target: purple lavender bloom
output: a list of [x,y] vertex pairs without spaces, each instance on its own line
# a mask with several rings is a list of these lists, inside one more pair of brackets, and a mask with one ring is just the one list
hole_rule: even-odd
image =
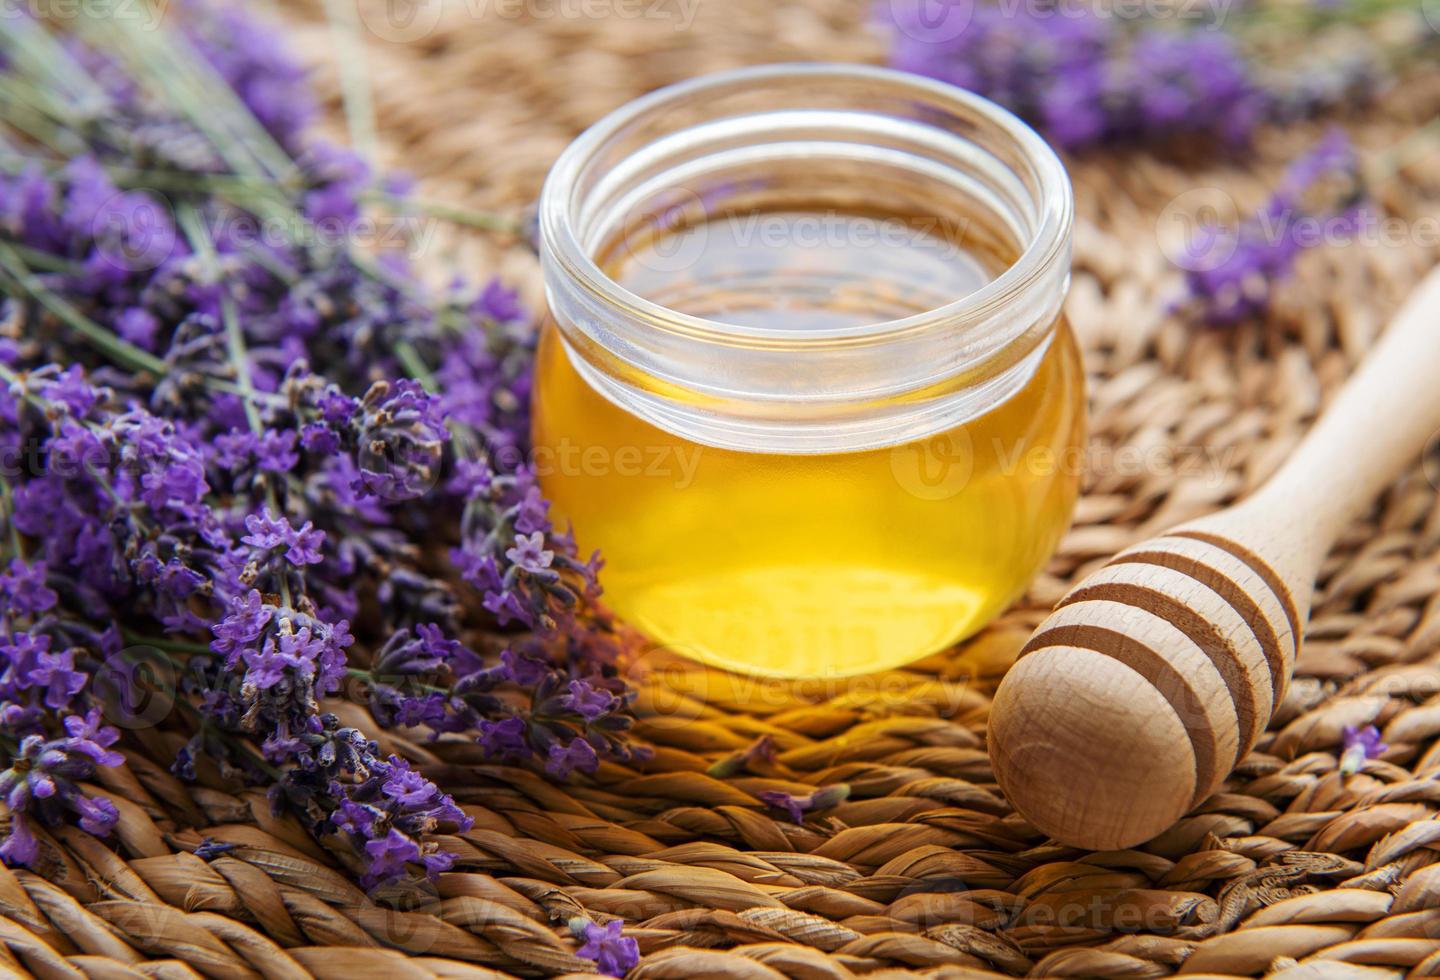
[[1130,31],[1119,17],[1034,4],[1015,6],[981,0],[940,6],[921,4],[884,4],[877,8],[881,20],[892,32],[891,62],[895,67],[940,79],[997,101],[1033,124],[1064,148],[1078,149],[1102,142],[1167,139],[1188,134],[1212,135],[1231,142],[1245,142],[1267,108],[1267,100],[1231,39],[1222,33],[1202,30],[1181,31],[1156,26]]
[[58,600],[57,594],[46,585],[47,571],[45,562],[41,561],[29,564],[18,558],[11,560],[7,571],[0,574],[0,599],[8,605],[12,614],[23,616],[39,614],[52,608]]
[[228,471],[238,471],[250,464],[258,447],[259,439],[255,434],[245,430],[237,430],[216,435],[213,441],[213,461],[219,466]]
[[435,792],[435,786],[401,760],[397,760],[382,787],[383,794],[402,806],[426,803],[432,798]]
[[75,670],[74,650],[67,650],[56,653],[45,652],[38,655],[36,667],[29,672],[29,679],[32,684],[46,689],[44,702],[47,707],[57,710],[67,708],[76,694],[86,686],[89,677],[83,672]]
[[39,846],[30,829],[27,820],[22,813],[12,811],[10,832],[0,844],[0,861],[11,867],[33,865],[39,855]]
[[367,838],[373,837],[373,830],[377,822],[383,818],[383,812],[373,807],[366,806],[349,799],[342,799],[339,805],[332,816],[332,823],[337,831]]
[[406,873],[406,864],[420,861],[421,854],[419,846],[411,838],[392,828],[385,836],[365,843],[365,851],[369,864],[364,878],[370,886],[400,877]]
[[260,551],[270,551],[286,547],[293,541],[294,532],[285,516],[275,516],[268,510],[262,513],[248,515],[245,519],[245,527],[249,533],[241,538],[242,542]]
[[786,811],[793,823],[800,824],[804,822],[805,814],[812,809],[823,809],[835,805],[848,799],[850,791],[848,784],[840,783],[820,788],[806,796],[797,796],[781,791],[763,791],[758,794],[758,798],[769,806]]
[[577,956],[595,961],[598,972],[620,979],[639,963],[639,948],[636,939],[623,935],[623,924],[621,920],[612,920],[604,926],[578,918],[569,923],[572,931],[585,942],[575,951]]
[[[1269,306],[1276,285],[1291,277],[1299,253],[1319,243],[1324,236],[1312,232],[1324,227],[1329,235],[1349,234],[1356,224],[1357,157],[1342,131],[1331,130],[1312,150],[1292,163],[1273,195],[1252,218],[1236,229],[1205,226],[1197,240],[1190,243],[1182,263],[1188,298],[1181,306],[1191,308],[1206,324],[1226,325],[1257,316]],[[1345,186],[1344,199],[1337,205],[1319,213],[1306,208],[1303,198],[1314,185],[1328,177],[1338,177]]]
[[275,612],[275,608],[264,603],[258,590],[252,589],[236,598],[230,603],[225,616],[211,628],[216,640],[212,641],[212,649],[227,657],[227,666],[233,666],[238,651],[257,642]]
[[526,311],[514,289],[508,287],[496,277],[487,282],[472,308],[476,314],[502,323],[524,321],[527,317]]
[[308,452],[323,456],[333,455],[339,451],[341,445],[340,440],[332,428],[320,423],[312,423],[305,426],[300,432],[300,444]]
[[324,532],[314,528],[313,522],[307,521],[298,529],[293,528],[285,515],[275,515],[267,510],[262,513],[248,515],[245,520],[245,527],[249,533],[240,540],[261,552],[279,552],[282,548],[286,558],[296,566],[316,564],[324,560],[320,550],[325,538]]
[[72,365],[38,385],[42,394],[49,401],[63,405],[73,415],[79,418],[87,416],[92,408],[103,398],[103,393],[86,382],[84,371],[77,365]]
[[0,674],[0,685],[12,695],[35,686],[33,675],[40,665],[40,658],[50,650],[51,638],[47,635],[37,635],[27,632],[20,632],[11,636],[0,638],[0,665],[4,666]]
[[306,521],[301,527],[295,530],[293,540],[286,552],[287,558],[296,565],[314,565],[323,561],[322,548],[325,538],[324,532],[316,529],[311,521]]
[[62,720],[67,736],[61,743],[64,751],[78,753],[91,759],[96,765],[112,767],[124,763],[123,755],[108,748],[119,740],[119,733],[115,728],[100,725],[101,716],[99,708],[92,708],[84,715],[68,715]]
[[77,820],[82,828],[101,837],[110,833],[118,819],[118,811],[107,799],[86,797],[76,783],[93,777],[97,765],[113,766],[123,762],[123,757],[107,748],[119,737],[114,728],[101,728],[97,708],[84,717],[69,715],[64,720],[67,737],[47,741],[41,734],[24,737],[11,767],[0,774],[0,795],[11,812],[10,833],[0,845],[0,857],[9,865],[30,865],[38,858],[38,845],[27,822],[35,817],[48,826],[68,815]]
[[156,350],[160,326],[160,322],[153,313],[142,307],[128,307],[115,316],[114,325],[117,333],[123,340],[152,353]]
[[88,798],[78,794],[72,799],[71,804],[77,814],[80,827],[95,836],[108,836],[120,818],[118,811],[111,801],[102,797]]
[[545,767],[546,771],[556,778],[563,780],[576,770],[589,774],[596,772],[600,763],[594,747],[585,738],[575,737],[565,744],[553,743],[549,746]]
[[259,437],[255,452],[258,465],[263,470],[276,473],[285,473],[295,468],[299,460],[296,450],[297,434],[293,431],[280,431],[268,430]]
[[409,875],[411,866],[418,864],[422,873],[432,877],[451,866],[451,856],[419,841],[419,837],[447,825],[466,831],[473,823],[437,786],[412,770],[405,761],[393,756],[386,760],[372,757],[373,743],[363,744],[343,729],[329,729],[337,739],[335,758],[357,752],[351,763],[362,763],[369,773],[361,782],[345,786],[332,782],[325,791],[337,801],[329,825],[339,833],[346,834],[367,859],[367,870],[361,882],[368,888],[379,887]]
[[505,679],[521,686],[529,687],[539,684],[548,673],[547,665],[534,658],[507,648],[501,653],[502,668]]
[[348,228],[359,219],[361,211],[359,196],[371,185],[372,177],[368,165],[354,152],[326,143],[318,143],[311,147],[302,163],[305,169],[317,183],[304,197],[304,214],[315,224],[339,229]]
[[530,534],[517,534],[514,546],[505,552],[507,558],[518,567],[532,574],[544,574],[553,561],[554,553],[544,547],[544,535],[537,531]]
[[400,501],[413,499],[427,492],[438,479],[442,449],[449,438],[441,399],[426,392],[418,382],[402,380],[394,383],[378,382],[371,387],[362,403],[363,411],[358,438],[360,448],[360,481],[364,490],[387,501]]
[[326,390],[321,396],[317,405],[325,422],[335,425],[349,422],[360,409],[360,402],[332,388]]
[[523,719],[512,716],[495,721],[481,719],[478,725],[478,742],[486,755],[504,760],[513,760],[525,758],[532,753],[525,739],[526,725]]
[[560,698],[564,708],[579,715],[587,721],[593,721],[613,710],[617,704],[617,700],[613,694],[582,679],[574,679],[569,682],[569,693]]
[[1366,760],[1380,757],[1389,747],[1382,740],[1381,731],[1372,724],[1359,729],[1353,726],[1345,726],[1342,733],[1343,750],[1341,756],[1339,767],[1341,774],[1348,775],[1357,772],[1363,767]]
[[[494,758],[543,762],[553,772],[594,771],[601,758],[635,758],[624,740],[626,694],[607,658],[615,636],[602,611],[592,607],[598,558],[580,559],[570,536],[552,527],[534,476],[524,469],[534,331],[515,293],[498,281],[434,292],[393,252],[362,263],[344,240],[375,178],[354,154],[307,141],[302,125],[314,102],[280,44],[236,9],[180,0],[178,29],[260,124],[234,119],[264,170],[288,155],[298,170],[266,199],[343,233],[326,242],[311,228],[287,241],[257,240],[243,198],[210,193],[209,179],[235,176],[199,122],[145,75],[152,70],[67,37],[63,19],[46,26],[110,100],[106,115],[67,137],[89,147],[62,169],[0,176],[0,236],[30,268],[0,305],[0,320],[22,326],[16,338],[0,338],[0,365],[24,380],[0,385],[0,450],[38,447],[37,463],[11,480],[12,515],[24,556],[0,573],[0,726],[20,740],[1,779],[13,826],[0,851],[7,861],[35,861],[37,828],[63,820],[100,834],[112,830],[119,811],[77,791],[97,766],[121,763],[88,680],[98,663],[121,653],[121,631],[188,642],[209,632],[211,652],[175,653],[184,698],[204,717],[175,756],[173,772],[194,779],[197,759],[268,787],[271,800],[320,832],[342,835],[371,865],[366,884],[389,887],[451,866],[425,835],[471,822],[435,785],[321,708],[350,669],[369,676],[375,721],[473,735]],[[497,662],[457,640],[465,576],[499,620],[537,628]],[[199,220],[181,237],[164,198],[117,186],[110,176],[153,168],[189,177],[183,199]],[[456,571],[435,570],[421,545],[450,538],[460,516]],[[114,342],[44,310],[52,293]],[[415,359],[433,367],[435,391],[403,378]],[[445,455],[454,428],[471,460]],[[3,61],[0,73],[32,72],[25,64]],[[256,395],[240,395],[247,372]]]

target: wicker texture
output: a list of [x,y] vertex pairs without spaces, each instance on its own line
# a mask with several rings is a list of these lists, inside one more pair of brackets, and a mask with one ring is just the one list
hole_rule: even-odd
[[[251,791],[183,785],[166,772],[167,745],[149,732],[124,768],[100,771],[122,818],[113,846],[71,829],[46,837],[42,873],[0,871],[0,969],[46,977],[549,976],[586,973],[563,924],[572,915],[623,919],[645,954],[632,978],[1103,976],[1399,977],[1440,975],[1440,506],[1421,460],[1338,545],[1325,567],[1296,681],[1267,734],[1222,791],[1143,850],[1092,854],[1051,846],[997,796],[983,742],[990,691],[1030,630],[1068,585],[1114,552],[1173,522],[1216,509],[1258,482],[1286,453],[1432,258],[1418,224],[1399,242],[1312,251],[1267,324],[1224,333],[1196,331],[1165,312],[1178,283],[1157,245],[1157,225],[1171,200],[1199,186],[1220,186],[1246,207],[1317,128],[1264,134],[1255,160],[1194,162],[1131,154],[1074,163],[1080,221],[1071,315],[1088,359],[1094,453],[1075,527],[1027,599],[972,643],[899,672],[847,682],[784,684],[731,677],[654,654],[631,669],[642,692],[640,733],[657,751],[641,772],[606,764],[595,777],[558,786],[529,771],[486,763],[473,745],[386,743],[422,763],[476,817],[474,830],[445,842],[457,865],[407,911],[371,903],[325,850]],[[560,2],[511,18],[508,5],[454,2],[424,39],[369,44],[384,156],[421,176],[424,195],[519,214],[535,194],[549,162],[581,125],[657,84],[739,63],[807,58],[878,60],[884,53],[860,3],[781,6],[767,0],[701,0],[687,30],[673,17],[568,18]],[[1440,108],[1440,77],[1418,77],[1349,125],[1362,147],[1381,152]],[[445,231],[430,240],[426,262],[507,272],[538,294],[534,261],[517,242]],[[1440,171],[1433,154],[1376,189],[1389,214],[1412,220],[1436,209]],[[852,797],[802,827],[778,818],[756,794],[845,781]],[[339,120],[332,42],[319,2],[286,8]],[[1337,771],[1341,728],[1378,724],[1390,749],[1351,777]],[[777,756],[723,779],[705,771],[767,734]],[[208,863],[190,852],[206,837],[238,846]]]

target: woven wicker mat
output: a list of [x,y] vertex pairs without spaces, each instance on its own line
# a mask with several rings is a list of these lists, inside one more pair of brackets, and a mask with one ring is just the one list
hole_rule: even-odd
[[[0,968],[52,977],[215,976],[549,976],[587,971],[563,925],[569,916],[622,917],[645,955],[631,977],[1159,976],[1173,973],[1347,977],[1440,975],[1440,611],[1440,506],[1421,460],[1340,543],[1325,568],[1297,679],[1267,735],[1222,792],[1143,849],[1094,855],[1048,844],[997,796],[982,742],[990,691],[1030,628],[1071,581],[1123,546],[1172,522],[1219,507],[1256,484],[1286,453],[1432,258],[1418,222],[1400,240],[1311,251],[1267,324],[1222,333],[1193,330],[1164,312],[1177,284],[1155,241],[1165,205],[1193,187],[1218,186],[1252,207],[1284,161],[1315,138],[1317,126],[1264,134],[1255,160],[1196,162],[1131,153],[1074,162],[1080,219],[1071,314],[1088,358],[1094,452],[1075,527],[1029,597],[977,640],[904,671],[832,685],[758,683],[659,659],[639,666],[641,733],[658,751],[642,772],[607,764],[594,779],[557,786],[528,771],[486,764],[471,745],[388,743],[422,762],[476,817],[473,831],[447,841],[457,866],[409,912],[374,906],[294,823],[272,817],[261,794],[181,786],[157,760],[132,752],[128,768],[101,770],[123,816],[115,847],[76,831],[57,831],[61,860],[43,876],[0,870]],[[422,39],[367,39],[384,157],[420,175],[424,194],[516,214],[533,199],[549,162],[582,125],[657,84],[745,62],[804,59],[881,60],[883,41],[866,29],[864,4],[699,0],[688,26],[677,1],[609,4],[610,17],[573,19],[564,3],[518,5],[455,0]],[[1342,120],[1366,151],[1381,153],[1440,108],[1440,76],[1416,77],[1361,117]],[[436,236],[424,261],[477,274],[500,269],[538,295],[535,264],[518,242],[458,234]],[[1440,155],[1430,153],[1375,190],[1387,213],[1409,221],[1440,210]],[[851,800],[802,826],[776,820],[754,794],[837,780],[852,786]],[[338,121],[335,44],[317,0],[285,7]],[[1341,727],[1376,723],[1390,749],[1348,778],[1337,772]],[[767,733],[781,750],[764,776],[711,777],[705,770]],[[189,852],[206,836],[240,845],[208,864]],[[379,1],[359,8],[383,31],[390,27]]]

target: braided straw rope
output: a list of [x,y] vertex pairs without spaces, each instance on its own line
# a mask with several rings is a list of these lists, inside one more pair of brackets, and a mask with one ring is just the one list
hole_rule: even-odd
[[[45,835],[38,872],[0,870],[0,972],[47,977],[466,977],[588,975],[564,926],[569,917],[622,918],[644,954],[631,978],[1047,977],[1281,976],[1290,978],[1440,976],[1440,506],[1420,461],[1338,545],[1324,571],[1297,680],[1258,747],[1219,794],[1142,850],[1088,854],[1048,844],[996,795],[982,740],[991,690],[1031,628],[1071,582],[1129,543],[1229,502],[1275,468],[1434,256],[1419,222],[1440,200],[1440,165],[1432,152],[1377,189],[1379,203],[1414,232],[1391,244],[1318,249],[1306,255],[1268,323],[1223,333],[1196,331],[1164,312],[1178,284],[1156,243],[1157,222],[1170,202],[1198,186],[1222,187],[1247,208],[1318,129],[1265,133],[1255,162],[1182,163],[1139,154],[1086,159],[1073,165],[1080,217],[1071,312],[1091,373],[1092,465],[1074,528],[1028,598],[973,642],[902,671],[846,682],[790,684],[734,678],[656,654],[635,666],[643,736],[657,751],[642,772],[605,764],[596,776],[557,786],[529,771],[487,763],[473,745],[382,740],[421,764],[475,816],[474,830],[444,841],[456,867],[404,910],[372,903],[331,855],[256,793],[180,783],[164,768],[174,749],[159,732],[143,731],[126,767],[100,772],[122,816],[113,844],[67,828]],[[580,127],[656,84],[747,62],[803,59],[880,60],[884,45],[865,26],[865,4],[729,0],[601,5],[599,19],[564,16],[580,4],[512,3],[451,0],[433,30],[414,41],[367,37],[383,157],[420,175],[423,195],[516,214],[534,197],[549,162]],[[1415,79],[1347,125],[1366,150],[1380,153],[1440,108],[1440,73]],[[539,295],[533,258],[511,239],[440,231],[426,244],[433,266],[506,273]],[[339,123],[336,44],[316,0],[284,10]],[[802,826],[777,819],[756,797],[768,788],[798,792],[845,781],[851,798]],[[1375,723],[1390,749],[1349,777],[1337,771],[1341,727]],[[767,734],[776,757],[723,779],[706,769]],[[206,838],[235,846],[209,862],[191,853]],[[370,26],[386,27],[379,0],[360,5]]]

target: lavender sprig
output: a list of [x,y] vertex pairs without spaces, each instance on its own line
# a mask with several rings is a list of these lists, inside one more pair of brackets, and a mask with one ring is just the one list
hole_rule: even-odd
[[[1208,225],[1189,243],[1183,261],[1187,299],[1180,307],[1213,326],[1231,324],[1258,315],[1269,306],[1277,286],[1292,276],[1298,255],[1326,239],[1347,236],[1356,229],[1363,192],[1356,153],[1342,131],[1331,130],[1316,146],[1293,162],[1270,198],[1253,216],[1234,229]],[[1306,202],[1307,193],[1322,183],[1339,185],[1340,190],[1319,203]]]
[[[1177,8],[1137,17],[1117,11],[1068,8],[1057,1],[1019,4],[979,0],[961,3],[877,3],[877,18],[891,37],[891,64],[954,84],[1004,104],[1064,148],[1074,151],[1112,143],[1170,143],[1189,139],[1192,145],[1245,146],[1260,122],[1310,117],[1373,97],[1395,65],[1425,57],[1437,38],[1403,0],[1378,0],[1374,3],[1285,5],[1254,3],[1204,19]],[[1408,14],[1411,29],[1387,45],[1356,46],[1353,33],[1345,35],[1345,57],[1321,61],[1306,50],[1294,52],[1293,63],[1276,64],[1274,38],[1306,38],[1336,25],[1392,17],[1392,28],[1402,28]]]
[[[108,662],[130,656],[120,637],[140,637],[171,664],[184,743],[173,768],[188,778],[201,766],[270,786],[271,798],[348,853],[367,888],[397,888],[449,866],[428,835],[470,825],[450,797],[324,707],[347,678],[359,681],[375,723],[476,740],[493,757],[535,766],[558,778],[638,755],[626,741],[628,696],[613,667],[622,636],[596,604],[598,558],[580,559],[569,535],[554,528],[524,460],[533,331],[514,294],[498,282],[430,291],[397,253],[368,254],[349,240],[378,182],[391,202],[404,196],[351,153],[310,140],[303,127],[313,103],[301,73],[267,33],[233,7],[181,4],[179,32],[145,36],[86,10],[74,35],[54,35],[77,67],[86,100],[53,100],[32,58],[0,62],[0,82],[34,102],[49,128],[13,134],[30,159],[22,170],[0,175],[0,272],[8,291],[0,316],[0,449],[29,463],[0,492],[9,538],[0,588],[14,594],[3,627],[0,710],[24,741],[4,745],[13,829],[2,854],[14,864],[36,860],[24,813],[108,830],[105,808],[73,789],[97,765],[118,764],[112,729],[99,725],[95,675]],[[508,650],[482,655],[464,636],[507,627]]]

